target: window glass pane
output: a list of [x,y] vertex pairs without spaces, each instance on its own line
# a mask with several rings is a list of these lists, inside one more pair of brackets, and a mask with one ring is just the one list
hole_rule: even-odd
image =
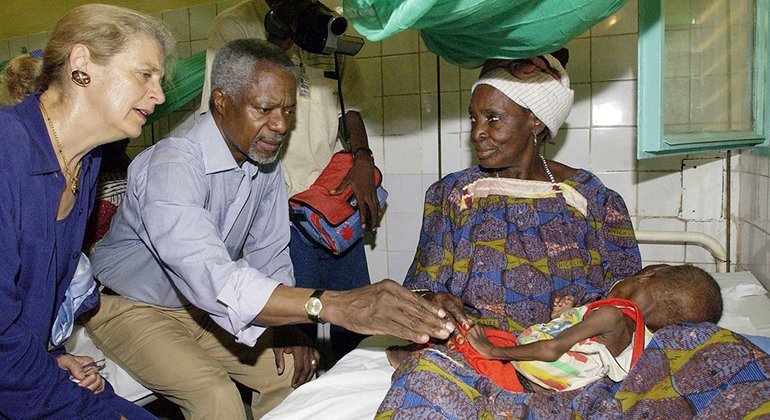
[[700,133],[707,132],[744,132],[754,130],[754,92],[753,83],[755,0],[663,0],[663,9],[665,25],[664,90],[664,134]]

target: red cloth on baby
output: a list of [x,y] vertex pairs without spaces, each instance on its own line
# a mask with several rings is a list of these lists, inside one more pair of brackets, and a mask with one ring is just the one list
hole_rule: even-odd
[[[520,393],[524,393],[524,390],[518,378],[515,370],[513,366],[510,362],[498,360],[489,360],[480,355],[470,344],[467,339],[463,339],[463,344],[459,344],[456,340],[452,339],[456,347],[456,350],[462,354],[471,366],[481,375],[488,378],[506,391]],[[506,331],[491,329],[485,329],[486,336],[493,345],[500,347],[511,347],[516,346],[516,336]],[[462,334],[465,335],[465,331],[458,325]]]

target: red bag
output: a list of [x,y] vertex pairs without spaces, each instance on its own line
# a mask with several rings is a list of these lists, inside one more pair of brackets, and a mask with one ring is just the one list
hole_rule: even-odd
[[[337,187],[347,174],[354,162],[352,154],[345,152],[339,152],[334,154],[330,162],[309,189],[294,195],[289,199],[290,209],[290,219],[305,237],[337,254],[344,252],[362,236],[365,229],[361,226],[357,200],[350,189],[345,190],[341,195],[331,195],[330,191]],[[379,169],[375,167],[375,179],[376,191],[380,206],[384,206],[388,194],[381,185],[382,175]]]

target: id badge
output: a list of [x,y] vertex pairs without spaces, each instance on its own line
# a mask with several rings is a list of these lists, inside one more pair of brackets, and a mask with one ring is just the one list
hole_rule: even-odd
[[300,76],[299,91],[300,96],[306,97],[310,97],[310,85],[309,80],[306,76],[302,75]]

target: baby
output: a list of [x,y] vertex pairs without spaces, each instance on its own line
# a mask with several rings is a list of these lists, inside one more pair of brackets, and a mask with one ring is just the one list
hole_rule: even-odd
[[[707,272],[690,265],[678,266],[656,265],[647,267],[638,273],[615,284],[607,295],[607,299],[573,308],[574,298],[570,296],[557,297],[553,303],[552,322],[533,325],[516,337],[509,333],[476,325],[466,332],[465,340],[457,338],[447,345],[461,352],[478,371],[509,391],[541,392],[548,390],[564,391],[579,388],[606,376],[617,382],[622,381],[655,331],[666,326],[686,322],[718,322],[722,313],[722,300],[719,286]],[[390,351],[388,357],[395,366],[406,356],[403,352]],[[513,362],[496,365],[476,362],[479,358]],[[518,381],[510,376],[517,376]]]

